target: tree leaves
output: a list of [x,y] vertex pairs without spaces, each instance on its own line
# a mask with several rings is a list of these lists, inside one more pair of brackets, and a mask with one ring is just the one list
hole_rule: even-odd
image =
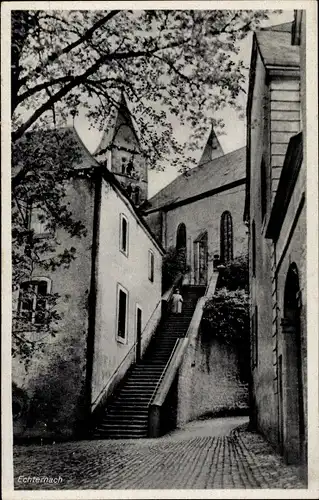
[[[257,26],[268,14],[263,11],[241,11],[221,10],[215,11],[193,10],[115,11],[13,11],[12,32],[12,81],[13,139],[17,140],[36,123],[60,122],[66,119],[72,110],[77,115],[79,108],[87,108],[87,117],[94,126],[102,129],[120,91],[126,92],[136,124],[144,130],[141,136],[141,146],[151,166],[155,169],[163,156],[175,153],[179,158],[179,166],[186,169],[190,158],[183,145],[183,152],[162,110],[178,115],[181,121],[191,123],[194,128],[194,142],[198,142],[198,129],[213,119],[217,109],[226,105],[236,106],[236,98],[243,89],[245,70],[241,62],[233,57],[238,51],[237,43],[247,35],[247,31]],[[199,118],[198,113],[205,108],[205,114]],[[26,118],[25,109],[30,110]]]

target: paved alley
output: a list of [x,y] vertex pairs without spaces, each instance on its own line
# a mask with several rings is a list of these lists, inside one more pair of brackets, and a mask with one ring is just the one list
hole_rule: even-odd
[[[15,489],[168,489],[261,488],[306,488],[298,476],[296,468],[284,465],[281,459],[264,440],[260,435],[246,431],[247,417],[242,417],[214,419],[189,423],[184,429],[177,430],[159,439],[81,441],[48,445],[20,445],[14,447]],[[59,484],[42,483],[34,478],[59,478]]]

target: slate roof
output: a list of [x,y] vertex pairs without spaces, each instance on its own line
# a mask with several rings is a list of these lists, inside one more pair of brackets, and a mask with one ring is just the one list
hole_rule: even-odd
[[299,66],[299,47],[291,45],[291,31],[292,23],[283,23],[283,24],[262,29],[255,32],[255,38],[263,61],[266,66]]
[[70,138],[73,139],[73,143],[78,147],[79,157],[74,165],[74,169],[82,169],[91,168],[95,166],[99,166],[98,162],[89,151],[79,136],[76,130],[73,126],[69,126],[71,127],[66,127],[60,130],[62,135],[63,133],[65,138],[69,135]]
[[[36,143],[40,141],[45,145],[46,141],[50,142],[55,136],[57,139],[56,146],[59,147],[59,140],[62,140],[70,148],[74,151],[74,162],[72,166],[75,170],[89,169],[93,167],[97,167],[100,165],[83,143],[76,130],[73,126],[66,126],[55,129],[40,129],[30,130],[25,133],[20,140],[23,141],[28,141],[28,137],[32,137],[32,141]],[[23,167],[23,165],[20,161],[18,164],[12,164],[11,173],[12,177],[16,176]]]
[[145,212],[158,210],[173,203],[184,201],[195,196],[201,195],[208,191],[227,185],[231,183],[245,178],[246,147],[241,148],[202,164],[190,170],[187,175],[181,174],[167,186],[153,196],[147,203],[147,207],[145,207]]

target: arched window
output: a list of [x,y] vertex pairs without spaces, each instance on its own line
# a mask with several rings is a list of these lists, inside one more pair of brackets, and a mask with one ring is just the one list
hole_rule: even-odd
[[178,250],[182,248],[186,248],[186,227],[184,223],[180,223],[177,229],[176,242],[176,250]]
[[299,277],[298,269],[295,263],[292,263],[289,268],[287,275],[285,287],[284,298],[284,317],[291,321],[295,321],[299,313],[301,302],[300,296]]
[[176,240],[176,251],[177,251],[185,266],[186,266],[187,258],[187,242],[186,231],[186,227],[184,223],[180,223],[177,229]]
[[225,211],[221,217],[220,237],[221,253],[221,262],[226,263],[230,262],[233,258],[233,232],[232,219],[231,215],[229,211]]

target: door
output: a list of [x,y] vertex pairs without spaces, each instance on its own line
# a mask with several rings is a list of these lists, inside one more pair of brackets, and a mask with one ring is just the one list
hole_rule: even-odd
[[142,326],[142,311],[141,309],[138,305],[136,308],[136,362],[138,362],[141,358],[141,346]]
[[199,241],[199,285],[206,285],[207,283],[207,237],[206,240]]
[[282,355],[280,355],[278,359],[278,399],[279,397],[278,404],[278,408],[279,430],[279,443],[280,453],[283,453],[283,432],[284,434],[283,425],[283,393],[282,366]]
[[194,243],[194,269],[195,285],[207,285],[208,256],[207,232],[203,232],[197,239]]

